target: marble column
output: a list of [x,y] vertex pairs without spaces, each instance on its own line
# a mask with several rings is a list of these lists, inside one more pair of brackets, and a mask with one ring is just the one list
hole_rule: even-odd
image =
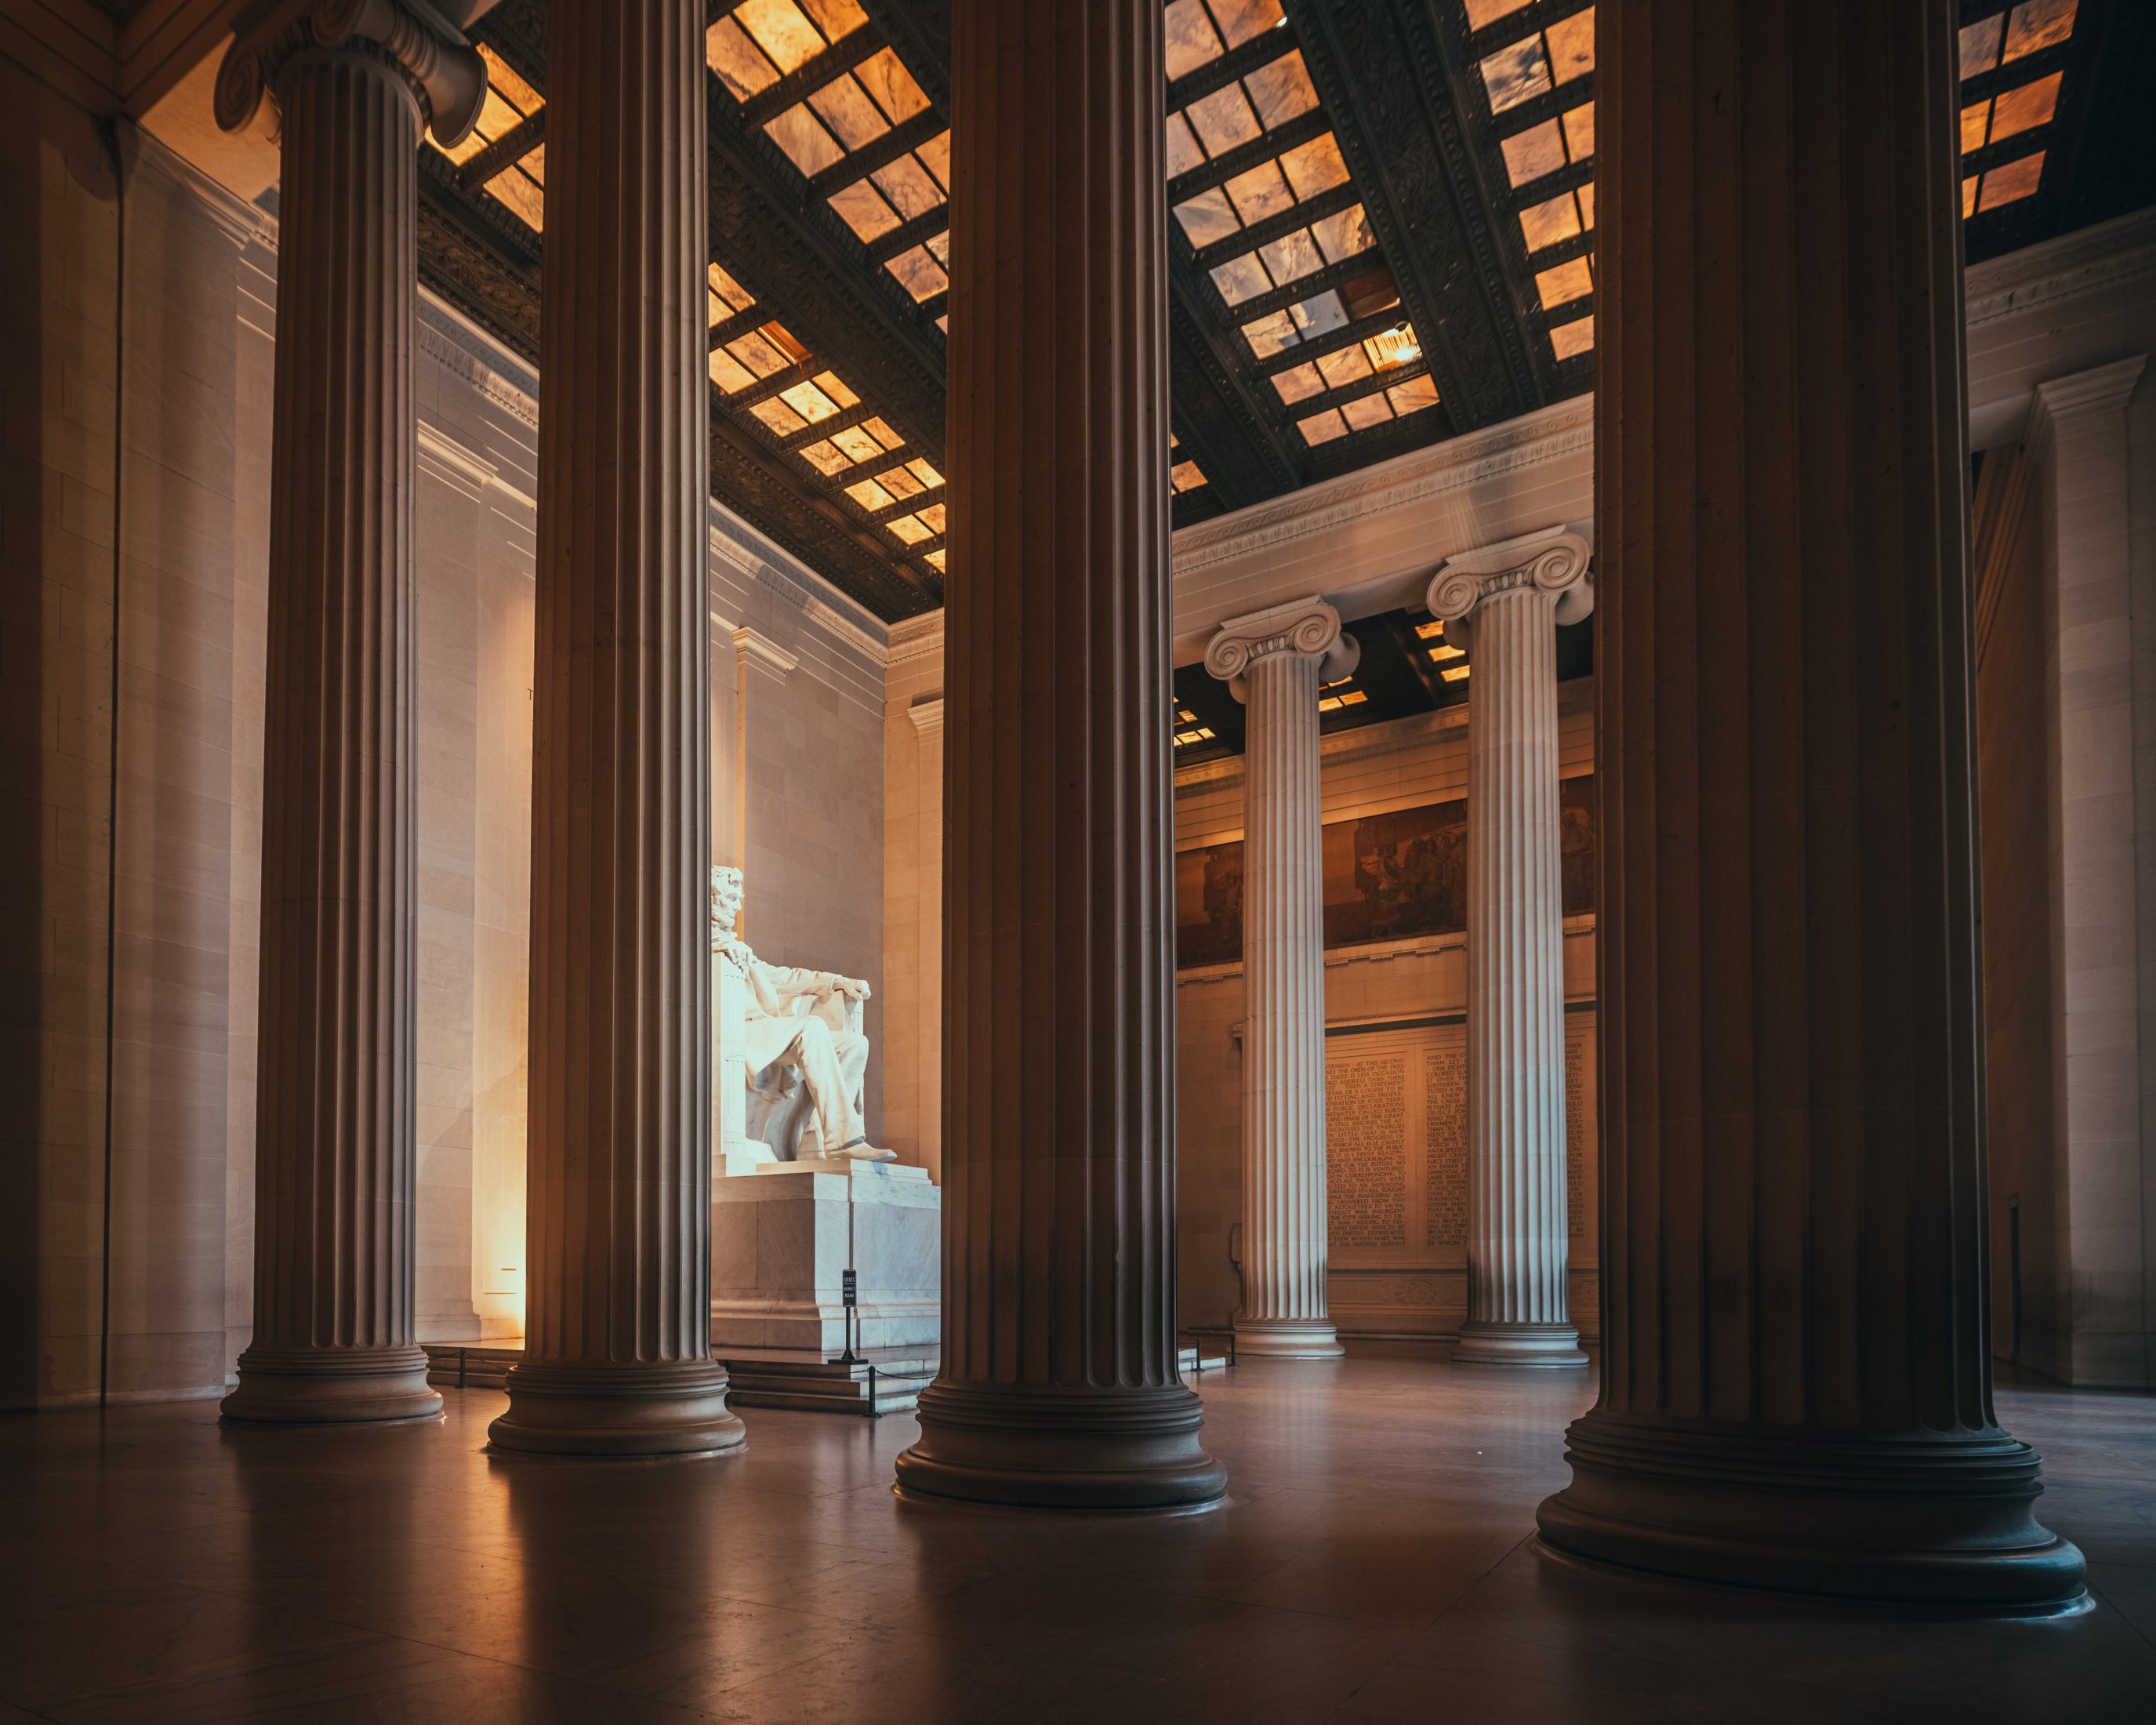
[[1586,1365],[1568,1311],[1564,1008],[1555,627],[1584,619],[1593,608],[1587,542],[1560,526],[1447,560],[1431,578],[1425,601],[1452,644],[1469,649],[1471,670],[1468,737],[1467,1049],[1468,1307],[1455,1358],[1465,1363],[1550,1366]]
[[707,889],[711,832],[706,599],[708,383],[705,374],[706,130],[703,0],[552,0],[547,18],[550,68],[539,437],[527,1195],[530,1287],[525,1356],[506,1380],[510,1406],[489,1430],[497,1449],[606,1455],[708,1452],[740,1444],[744,1430],[726,1405],[726,1374],[709,1356],[711,1065]]
[[[1782,1589],[2005,1610],[2046,1610],[2082,1594],[2081,1555],[2035,1521],[2039,1458],[1998,1425],[1989,1381],[1979,993],[1954,8],[1948,0],[1714,8],[1676,0],[1599,8],[1598,731],[1604,1318],[1599,1399],[1568,1434],[1573,1483],[1540,1507],[1542,1538],[1561,1549],[1645,1570]],[[1834,147],[1822,157],[1818,116],[1834,114]]]
[[1200,1405],[1176,1371],[1170,649],[1163,18],[1157,0],[1095,0],[1077,8],[957,0],[952,9],[954,142],[948,443],[952,557],[946,616],[944,965],[944,1308],[941,1372],[919,1402],[920,1439],[896,1462],[904,1495],[1098,1510],[1194,1508],[1221,1497],[1225,1473],[1199,1445]]
[[1205,664],[1246,706],[1243,918],[1244,1023],[1242,1038],[1242,1306],[1235,1322],[1238,1354],[1302,1358],[1337,1358],[1343,1353],[1327,1312],[1325,1023],[1318,704],[1319,683],[1350,674],[1360,657],[1355,640],[1342,634],[1337,611],[1314,596],[1224,621],[1206,651]]
[[228,131],[268,123],[281,142],[280,234],[271,461],[253,1332],[223,1412],[232,1420],[306,1422],[406,1420],[439,1412],[414,1334],[416,843],[413,661],[413,340],[416,291],[417,151],[424,128],[451,144],[468,131],[485,94],[484,63],[389,0],[359,6],[325,2],[233,44],[218,70],[216,116]]

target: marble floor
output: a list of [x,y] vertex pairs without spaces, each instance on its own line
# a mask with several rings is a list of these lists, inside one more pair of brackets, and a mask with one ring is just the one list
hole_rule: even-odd
[[482,1446],[498,1392],[451,1391],[445,1420],[404,1430],[273,1431],[220,1429],[213,1403],[0,1418],[0,1722],[271,1719],[491,1722],[1205,1721],[2156,1721],[2156,1398],[2002,1390],[2005,1418],[2048,1456],[2047,1520],[2087,1552],[2098,1601],[2063,1621],[1984,1623],[1880,1615],[1583,1572],[1541,1554],[1530,1538],[1534,1502],[1563,1480],[1560,1431],[1589,1398],[1585,1377],[1354,1358],[1338,1364],[1250,1364],[1203,1379],[1209,1441],[1230,1470],[1230,1504],[1202,1517],[1102,1522],[931,1508],[894,1500],[891,1464],[914,1425],[752,1409],[747,1450],[716,1461],[605,1465],[490,1457]]

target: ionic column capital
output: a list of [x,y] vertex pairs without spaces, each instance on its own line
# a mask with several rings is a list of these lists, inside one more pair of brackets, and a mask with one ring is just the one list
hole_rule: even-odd
[[1508,592],[1534,589],[1556,598],[1558,623],[1579,622],[1591,613],[1594,604],[1590,546],[1584,535],[1562,525],[1448,558],[1431,574],[1425,602],[1432,614],[1451,624],[1466,621],[1485,599]]
[[266,9],[229,47],[217,75],[213,109],[218,126],[231,134],[259,129],[274,141],[282,129],[276,80],[285,62],[305,49],[357,49],[377,55],[401,74],[413,98],[419,130],[431,126],[438,143],[452,147],[468,136],[480,114],[488,85],[485,62],[459,31],[424,0],[288,0]]
[[1359,661],[1359,645],[1353,637],[1342,634],[1340,614],[1334,607],[1313,595],[1224,620],[1207,649],[1204,662],[1209,674],[1224,681],[1239,682],[1251,662],[1274,654],[1291,653],[1321,660],[1320,680],[1330,680],[1351,674]]

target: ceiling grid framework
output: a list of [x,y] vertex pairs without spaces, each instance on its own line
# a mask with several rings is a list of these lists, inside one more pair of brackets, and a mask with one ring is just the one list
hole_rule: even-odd
[[[1239,508],[1592,388],[1594,341],[1594,5],[1576,0],[1163,0],[1173,428],[1166,462],[1178,526]],[[712,492],[759,531],[888,622],[935,608],[946,578],[942,454],[949,227],[948,0],[709,0],[707,28]],[[2156,196],[2156,166],[2138,110],[2156,49],[2156,9],[2133,0],[1960,0],[1962,198],[1972,261],[2101,218]],[[418,243],[427,284],[527,361],[536,362],[546,164],[545,0],[503,0],[474,29],[491,88],[475,131],[452,151],[423,151]],[[1445,704],[1466,681],[1419,617],[1358,624],[1380,645],[1361,674],[1327,691],[1328,726]],[[1178,747],[1227,747],[1241,732],[1217,691],[1179,685]]]

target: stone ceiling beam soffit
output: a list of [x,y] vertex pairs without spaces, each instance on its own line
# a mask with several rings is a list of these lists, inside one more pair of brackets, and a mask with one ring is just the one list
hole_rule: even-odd
[[1531,356],[1520,316],[1532,290],[1504,254],[1495,213],[1503,207],[1491,194],[1467,129],[1462,83],[1440,45],[1436,13],[1459,10],[1424,0],[1281,0],[1303,43],[1306,61],[1355,182],[1367,192],[1366,210],[1455,427],[1464,431],[1514,417],[1548,400],[1548,384]]

